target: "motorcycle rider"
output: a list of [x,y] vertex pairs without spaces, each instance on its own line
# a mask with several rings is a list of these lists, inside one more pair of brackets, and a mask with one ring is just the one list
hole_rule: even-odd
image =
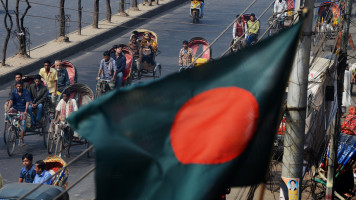
[[[284,12],[287,8],[287,4],[286,4],[285,0],[276,0],[274,4],[274,8],[273,15],[277,17],[277,20],[279,17],[281,28],[284,28],[284,17],[286,16],[286,12]],[[282,13],[283,11],[284,13]]]
[[259,21],[256,21],[256,18],[254,13],[251,13],[250,18],[250,19],[247,23],[248,31],[248,35],[246,41],[246,45],[248,46],[252,45],[250,44],[257,39],[260,27],[260,25]]

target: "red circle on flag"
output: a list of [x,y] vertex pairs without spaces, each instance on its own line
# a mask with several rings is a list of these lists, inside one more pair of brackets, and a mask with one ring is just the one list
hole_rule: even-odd
[[230,161],[240,155],[245,149],[254,135],[256,130],[259,113],[258,103],[254,96],[248,91],[244,89],[235,87],[223,87],[209,90],[195,96],[185,103],[178,112],[173,123],[170,134],[171,143],[173,151],[179,162],[186,164],[220,164]]

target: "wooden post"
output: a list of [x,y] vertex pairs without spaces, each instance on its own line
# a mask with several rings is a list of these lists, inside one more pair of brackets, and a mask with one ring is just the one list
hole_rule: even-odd
[[78,35],[81,35],[81,27],[82,15],[82,11],[81,0],[78,0]]
[[152,6],[152,0],[148,0],[148,6]]
[[111,9],[110,0],[106,0],[106,20],[109,22],[111,22],[111,16],[112,14]]
[[99,11],[99,0],[94,0],[94,8],[93,19],[93,23],[92,27],[97,29],[98,27]]
[[125,17],[129,15],[125,12],[125,0],[120,0],[120,7],[119,11],[120,15],[121,16]]
[[132,0],[132,5],[130,10],[135,11],[139,11],[137,0]]
[[153,5],[159,5],[159,0],[153,0]]

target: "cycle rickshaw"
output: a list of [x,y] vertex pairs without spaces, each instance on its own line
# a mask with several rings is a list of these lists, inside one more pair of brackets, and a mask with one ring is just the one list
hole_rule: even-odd
[[[138,77],[139,80],[142,76],[151,76],[155,79],[156,79],[160,78],[161,74],[162,67],[161,64],[156,61],[156,58],[158,54],[159,56],[158,43],[158,37],[156,33],[152,31],[143,29],[139,29],[137,30],[136,30],[138,34],[138,41],[141,43],[145,33],[149,33],[150,34],[150,38],[154,41],[152,47],[154,52],[153,55],[153,64],[141,60],[140,65],[141,63],[141,70],[139,71],[136,69],[131,73],[133,77]],[[141,54],[141,58],[145,54],[144,50]]]
[[[63,123],[58,123],[58,131],[56,132],[52,125],[51,131],[48,133],[47,140],[47,149],[49,154],[55,153],[54,154],[60,157],[63,155],[63,151],[73,146],[80,145],[84,145],[88,148],[91,144],[85,139],[80,137],[76,138],[73,137],[73,130],[69,129],[69,125],[66,121]],[[70,98],[76,100],[78,108],[89,103],[94,99],[94,95],[92,91],[88,86],[84,84],[77,83],[68,86],[63,92],[70,92]],[[90,150],[87,155],[89,157],[92,155]]]
[[[43,137],[44,146],[47,147],[46,139],[46,135],[48,132],[51,120],[53,114],[49,108],[50,104],[50,99],[46,97],[46,100],[43,106],[42,117],[40,121],[39,126],[35,126],[31,123],[31,119],[28,114],[10,113],[5,113],[5,118],[4,133],[4,142],[7,147],[7,152],[9,156],[12,156],[15,150],[16,145],[20,144],[20,120],[25,120],[26,126],[25,136],[35,135],[39,135]],[[34,83],[34,79],[36,75],[28,75],[23,77],[23,81],[28,83],[30,85]],[[44,79],[40,79],[42,84],[47,87],[47,85]],[[37,109],[32,113],[37,116]]]

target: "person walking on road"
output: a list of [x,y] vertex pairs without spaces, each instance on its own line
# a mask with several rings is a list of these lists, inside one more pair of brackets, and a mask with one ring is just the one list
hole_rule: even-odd
[[22,162],[23,166],[20,171],[20,176],[18,182],[20,183],[24,182],[27,183],[31,183],[33,182],[36,175],[35,167],[32,162],[33,162],[33,155],[28,153],[25,153],[22,157]]
[[[42,112],[43,108],[48,92],[47,88],[43,85],[41,83],[41,77],[40,75],[36,75],[34,81],[35,83],[30,86],[30,91],[32,102],[29,106],[29,113],[31,117],[31,123],[37,127],[38,127],[42,116]],[[36,120],[35,117],[34,119],[33,112],[36,108],[37,109]]]
[[47,180],[52,175],[47,171],[45,170],[46,166],[45,162],[42,160],[40,160],[35,163],[35,167],[36,175],[34,179],[33,183],[38,184],[45,183],[43,184],[51,185],[52,182],[51,179]]
[[54,102],[54,100],[57,95],[57,82],[58,78],[57,75],[57,71],[51,67],[50,60],[49,62],[48,60],[44,62],[44,67],[41,69],[40,70],[39,74],[46,82],[48,87],[49,93],[52,99],[52,102]]
[[180,51],[179,56],[179,63],[180,71],[183,68],[193,67],[193,62],[192,64],[194,57],[194,53],[192,49],[188,47],[188,41],[184,40],[183,43],[183,47]]

